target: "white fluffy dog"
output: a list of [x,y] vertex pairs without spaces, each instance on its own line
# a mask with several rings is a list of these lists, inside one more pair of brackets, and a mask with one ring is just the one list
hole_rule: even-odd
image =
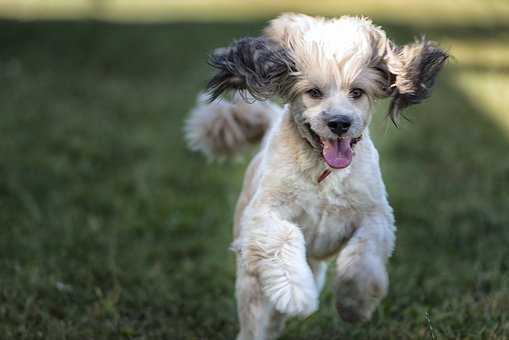
[[[370,138],[368,128],[375,98],[392,97],[388,115],[395,121],[401,110],[428,97],[435,78],[447,58],[447,54],[433,43],[424,39],[399,47],[390,41],[383,30],[364,18],[344,17],[337,19],[315,18],[299,14],[284,14],[270,23],[261,37],[240,39],[228,47],[215,50],[209,62],[218,71],[208,85],[209,98],[201,96],[186,125],[187,138],[191,148],[212,157],[226,156],[239,150],[244,145],[263,138],[262,148],[249,164],[235,214],[233,248],[237,254],[236,294],[240,327],[239,339],[274,339],[281,333],[286,316],[307,316],[318,309],[320,291],[323,287],[328,257],[336,256],[333,286],[337,310],[344,320],[351,322],[368,320],[388,289],[386,263],[393,250],[395,238],[394,220],[380,172],[378,154]],[[212,102],[226,90],[239,90],[244,96],[235,95],[232,101]],[[283,108],[266,100],[276,96],[281,98],[288,104]]]

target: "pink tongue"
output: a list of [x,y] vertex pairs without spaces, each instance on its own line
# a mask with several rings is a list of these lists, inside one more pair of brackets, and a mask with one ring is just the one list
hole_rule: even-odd
[[350,165],[352,159],[351,138],[341,138],[334,140],[322,140],[323,145],[323,149],[322,153],[324,158],[326,162],[331,168],[340,169],[344,168]]

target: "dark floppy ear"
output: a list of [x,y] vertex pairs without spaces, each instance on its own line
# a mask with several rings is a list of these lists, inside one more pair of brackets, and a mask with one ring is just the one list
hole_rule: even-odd
[[294,69],[294,63],[288,51],[272,40],[264,37],[244,38],[234,42],[228,47],[215,50],[209,59],[209,64],[218,71],[209,82],[207,88],[210,95],[210,100],[213,101],[225,91],[230,90],[247,90],[255,99],[264,100],[279,95],[284,98],[288,96],[291,88]]
[[388,114],[395,123],[399,117],[402,110],[411,105],[419,103],[430,96],[437,75],[448,58],[448,54],[443,50],[434,42],[422,38],[414,43],[399,47],[389,46],[388,60],[387,63],[392,92],[390,94],[393,98],[391,102]]

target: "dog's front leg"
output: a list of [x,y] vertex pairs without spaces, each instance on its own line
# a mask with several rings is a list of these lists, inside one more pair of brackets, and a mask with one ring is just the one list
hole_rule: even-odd
[[334,284],[334,289],[336,296],[336,307],[341,317],[346,321],[351,322],[366,321],[370,319],[375,308],[386,294],[388,287],[388,276],[385,268],[388,257],[391,255],[394,243],[394,223],[392,213],[389,208],[386,212],[374,213],[363,218],[358,228],[338,256],[336,264],[336,274]]
[[254,273],[258,276],[262,291],[278,312],[288,315],[301,315],[306,316],[318,309],[318,292],[312,272],[306,260],[305,240],[301,231],[296,225],[281,218],[275,213],[268,213],[261,217],[257,216],[249,219],[242,253],[244,262],[250,272]]

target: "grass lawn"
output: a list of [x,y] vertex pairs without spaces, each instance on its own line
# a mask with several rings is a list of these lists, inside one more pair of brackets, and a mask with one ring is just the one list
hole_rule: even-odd
[[[92,22],[27,22],[1,21],[0,32],[0,339],[232,339],[237,330],[234,296],[234,256],[229,251],[232,215],[246,161],[207,165],[202,157],[187,152],[182,137],[182,123],[211,72],[205,62],[208,51],[240,36],[257,34],[263,23],[111,24]],[[509,339],[509,139],[507,119],[499,110],[507,112],[509,64],[490,63],[476,43],[491,39],[507,45],[507,24],[473,25],[431,25],[425,30],[431,38],[469,47],[447,66],[430,101],[407,112],[412,121],[395,130],[383,117],[383,104],[372,128],[380,152],[384,176],[398,224],[398,244],[390,266],[391,290],[370,323],[353,327],[339,320],[335,312],[329,287],[322,293],[320,310],[308,319],[290,321],[283,339]],[[408,24],[380,22],[398,42],[405,42],[423,31]],[[462,62],[462,56],[481,54],[468,63]],[[500,85],[489,87],[494,76]]]

